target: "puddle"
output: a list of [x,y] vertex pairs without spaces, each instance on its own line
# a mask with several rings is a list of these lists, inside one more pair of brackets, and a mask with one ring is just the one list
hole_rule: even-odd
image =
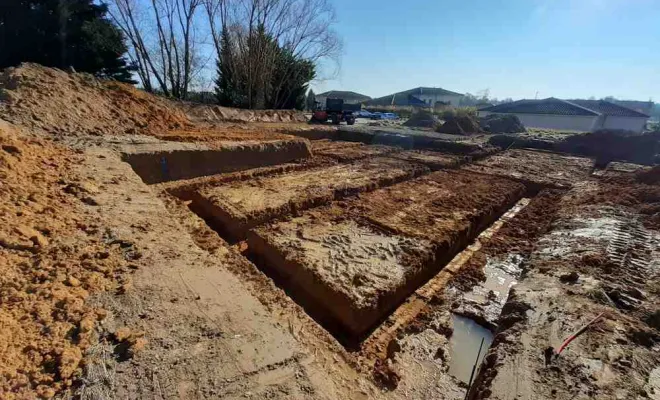
[[518,254],[508,254],[505,258],[499,257],[489,258],[485,266],[484,271],[487,280],[475,286],[471,292],[465,294],[464,298],[468,301],[465,312],[469,311],[474,314],[480,315],[490,323],[495,325],[497,320],[506,301],[510,290],[516,284],[522,269],[523,257]]
[[[450,339],[450,356],[449,373],[461,381],[467,384],[469,381],[472,369],[477,359],[477,355],[482,338],[485,339],[478,362],[480,366],[487,350],[490,346],[493,340],[493,334],[487,329],[468,318],[453,314],[452,317],[454,329],[453,333]],[[476,377],[478,369],[474,372]]]

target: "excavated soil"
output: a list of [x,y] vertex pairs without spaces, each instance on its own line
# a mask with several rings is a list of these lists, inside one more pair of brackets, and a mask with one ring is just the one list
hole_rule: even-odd
[[317,151],[337,149],[348,148],[359,146],[363,146],[363,143],[359,142],[342,141],[338,141],[327,139],[322,139],[320,140],[312,140],[311,143],[312,150],[315,152]]
[[75,153],[40,139],[24,139],[7,124],[0,120],[0,305],[0,395],[3,399],[43,397],[48,398],[70,389],[80,377],[80,368],[85,350],[97,343],[97,321],[104,318],[105,312],[89,305],[86,301],[94,292],[113,290],[130,285],[129,272],[140,265],[134,261],[139,255],[131,243],[114,243],[111,235],[85,214],[84,207],[93,207],[95,193],[99,190],[72,172],[73,166],[81,160]]
[[396,147],[381,145],[372,145],[352,146],[343,144],[338,146],[325,147],[315,150],[315,154],[335,159],[341,162],[347,162],[372,157],[386,155],[395,152],[400,151],[400,149]]
[[[295,286],[297,292],[304,290],[304,295],[321,304],[354,335],[361,335],[411,292],[429,278],[486,227],[522,196],[524,189],[522,184],[500,178],[486,178],[480,175],[462,172],[437,172],[415,180],[398,184],[362,195],[357,199],[309,212],[301,217],[266,228],[260,228],[248,234],[249,249],[284,277],[284,281]],[[400,265],[402,260],[393,257],[408,242],[422,258]]]
[[535,151],[512,149],[466,166],[464,169],[485,174],[503,176],[517,179],[536,186],[569,187],[576,181],[587,179],[591,173],[594,165],[593,159],[575,157],[540,151]]
[[145,183],[151,184],[175,180],[188,179],[222,173],[239,171],[281,164],[309,158],[311,154],[308,141],[303,139],[283,140],[259,142],[251,141],[245,142],[216,142],[212,149],[199,145],[192,149],[188,147],[168,149],[161,145],[154,145],[147,148],[141,147],[129,150],[124,153],[124,158],[142,178]]
[[[532,253],[527,273],[505,305],[497,336],[470,396],[475,399],[499,398],[503,396],[549,398],[653,398],[659,382],[657,372],[660,359],[653,348],[660,340],[657,328],[651,324],[658,305],[658,232],[643,228],[645,216],[628,207],[613,207],[611,202],[590,196],[588,192],[601,192],[600,184],[589,183],[575,188],[562,199],[551,231],[541,237]],[[556,358],[551,353],[570,335],[602,312],[602,317],[575,340]],[[549,349],[550,357],[540,357],[540,351]],[[618,190],[628,190],[624,185]]]
[[352,214],[366,219],[389,231],[430,240],[437,244],[439,254],[447,253],[441,258],[452,257],[458,249],[465,247],[465,241],[474,238],[477,234],[501,215],[524,195],[524,185],[504,178],[491,177],[460,171],[438,171],[420,178],[362,195],[360,199],[347,205]]
[[325,310],[329,313],[354,335],[360,335],[382,316],[398,297],[408,281],[426,267],[433,259],[431,242],[386,233],[367,225],[362,225],[351,219],[334,218],[314,212],[268,228],[259,228],[248,234],[249,249],[264,260],[290,283],[296,292],[304,291],[306,296],[325,306]]
[[130,85],[109,81],[101,81],[88,74],[73,74],[35,64],[23,64],[19,67],[5,69],[0,77],[0,116],[8,122],[60,136],[104,135],[133,134],[137,133],[148,134],[160,133],[172,129],[180,129],[193,126],[185,113],[166,100],[143,92]]
[[[0,119],[0,126],[0,398],[331,398],[382,399],[425,398],[464,399],[466,387],[455,375],[456,365],[470,366],[476,342],[460,342],[471,334],[455,327],[457,313],[495,331],[493,345],[487,352],[469,398],[656,398],[660,392],[658,286],[660,190],[658,169],[615,163],[591,176],[592,160],[536,151],[508,150],[464,168],[472,171],[427,172],[471,162],[444,152],[480,159],[499,151],[482,136],[454,141],[441,134],[417,133],[409,136],[303,124],[295,112],[251,112],[175,103],[125,85],[27,63],[0,74]],[[270,158],[266,155],[195,158],[195,154],[294,141],[290,134],[311,139],[341,139],[368,144],[321,140],[310,145],[318,155],[301,160]],[[149,152],[150,168],[163,174],[163,152],[190,151],[179,163],[166,159],[168,178],[193,178],[147,186],[121,156]],[[541,356],[602,311],[604,315],[557,358]],[[230,245],[215,233],[234,228],[233,238],[272,218],[278,219],[250,230],[248,241]],[[425,150],[377,153],[376,142]],[[616,151],[600,143],[609,160]],[[569,192],[541,189],[547,186],[569,188]]]
[[411,162],[419,163],[425,165],[434,171],[449,168],[455,168],[462,164],[470,161],[470,156],[462,156],[446,153],[422,150],[408,150],[394,153],[390,155],[391,157]]
[[193,196],[194,203],[200,210],[201,214],[212,219],[233,238],[243,238],[248,229],[274,218],[291,214],[310,207],[328,203],[333,200],[344,196],[374,189],[378,187],[414,177],[426,171],[425,167],[385,158],[375,158],[353,164],[336,165],[325,168],[293,172],[288,174],[261,178],[252,181],[231,183],[223,185],[206,187],[198,190]]

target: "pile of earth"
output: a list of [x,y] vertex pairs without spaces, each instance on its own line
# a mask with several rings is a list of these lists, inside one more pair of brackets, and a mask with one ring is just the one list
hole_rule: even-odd
[[632,162],[641,164],[652,165],[658,162],[658,154],[660,150],[660,135],[656,132],[641,134],[635,132],[622,130],[599,130],[594,132],[570,136],[556,145],[558,151],[583,155],[596,158],[599,165],[604,165],[611,161],[619,160]]
[[295,110],[247,110],[202,104],[185,103],[183,107],[192,120],[203,122],[232,122],[236,123],[253,122],[308,122],[303,112]]
[[409,127],[435,128],[439,125],[439,119],[434,115],[430,112],[426,110],[419,110],[411,115],[411,117],[402,125]]
[[0,118],[19,126],[23,126],[58,136],[110,135],[141,133],[139,134],[155,134],[171,129],[182,129],[193,125],[184,112],[167,99],[149,94],[132,86],[114,81],[100,80],[89,74],[83,73],[71,73],[30,63],[24,63],[19,66],[5,69],[0,75]]
[[436,132],[460,135],[468,135],[483,132],[476,118],[468,114],[463,115],[458,115],[448,118],[445,123],[436,128]]
[[492,114],[479,119],[479,124],[484,131],[495,134],[506,133],[515,133],[526,132],[526,129],[517,116],[505,114],[500,115]]
[[93,204],[95,188],[85,179],[74,172],[75,166],[81,162],[81,156],[41,138],[26,138],[9,124],[0,119],[0,339],[0,399],[50,398],[71,388],[81,371],[80,367],[86,350],[98,343],[97,321],[105,316],[105,311],[90,306],[85,299],[99,291],[116,290],[129,284],[128,278],[133,268],[125,259],[119,246],[104,241],[104,228],[85,213],[84,204]]

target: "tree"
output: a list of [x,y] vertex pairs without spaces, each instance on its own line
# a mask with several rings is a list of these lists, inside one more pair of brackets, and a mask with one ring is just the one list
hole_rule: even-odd
[[240,36],[240,27],[236,27],[230,34],[229,29],[225,29],[220,37],[221,49],[217,65],[216,96],[220,105],[246,108],[303,109],[305,105],[305,95],[309,83],[315,76],[315,67],[312,61],[295,56],[288,48],[282,47],[262,27],[258,27],[249,37]]
[[[331,27],[334,22],[334,11],[328,0],[203,0],[214,45],[225,76],[231,76],[236,82],[232,87],[236,89],[242,88],[240,99],[245,98],[247,102],[232,102],[236,107],[238,103],[247,108],[283,108],[304,107],[304,94],[308,87],[309,81],[316,78],[318,66],[323,62],[337,60],[341,49],[341,43]],[[229,93],[219,94],[220,103],[226,103]],[[221,85],[229,86],[226,81],[220,85],[222,78],[219,74],[218,90],[222,90]],[[229,51],[223,35],[229,35]]]
[[121,31],[106,18],[107,8],[104,4],[99,5],[90,0],[24,0],[6,2],[0,9],[0,68],[17,65],[22,62],[35,62],[43,65],[65,69],[72,67],[77,71],[87,72],[100,76],[135,83],[131,78],[131,72],[135,70],[135,66],[129,63],[124,56],[127,50]]
[[314,91],[311,89],[310,89],[307,95],[306,102],[306,106],[307,110],[314,110],[315,106],[316,98]]
[[107,0],[110,6],[109,11],[112,18],[129,40],[130,48],[129,55],[137,66],[137,72],[146,91],[154,91],[158,88],[165,96],[185,99],[192,81],[200,72],[204,65],[199,54],[199,48],[202,44],[198,34],[196,19],[203,0]]

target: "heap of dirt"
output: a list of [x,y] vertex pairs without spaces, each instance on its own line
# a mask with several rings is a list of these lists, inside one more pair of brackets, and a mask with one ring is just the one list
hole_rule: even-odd
[[437,127],[435,132],[452,134],[459,135],[465,135],[466,133],[456,119],[446,121],[443,125]]
[[479,122],[481,127],[487,132],[495,134],[506,133],[516,133],[527,132],[524,126],[516,115],[503,115],[491,114],[480,119]]
[[27,398],[50,398],[72,386],[78,374],[84,351],[99,340],[95,331],[96,323],[105,313],[86,304],[87,297],[97,291],[114,289],[129,282],[117,279],[130,269],[118,245],[102,241],[103,229],[87,219],[82,209],[83,203],[92,204],[94,188],[71,173],[71,168],[80,161],[78,155],[42,140],[21,138],[10,125],[0,120],[0,232],[0,352],[0,399]]
[[648,165],[654,164],[658,159],[658,154],[660,151],[660,136],[658,133],[640,134],[634,132],[618,130],[600,130],[590,133],[582,134],[570,136],[561,142],[556,146],[559,151],[585,155],[596,158],[599,164],[604,165],[611,161],[620,160],[628,161]]
[[443,133],[462,135],[479,133],[483,131],[482,130],[478,122],[475,118],[470,115],[458,115],[450,118],[443,124],[436,128],[436,132]]
[[651,169],[638,172],[635,176],[635,180],[638,182],[645,183],[651,185],[656,185],[660,184],[660,166],[656,166]]
[[403,126],[412,127],[435,128],[438,126],[439,122],[438,118],[428,111],[424,110],[420,110],[417,112],[412,114],[410,118],[403,124]]
[[30,63],[24,63],[17,67],[5,69],[0,75],[0,118],[12,123],[52,134],[66,136],[136,134],[153,134],[173,129],[182,129],[193,125],[185,114],[166,99],[151,95],[126,84],[98,79],[87,73],[71,73]]
[[308,122],[303,112],[296,110],[247,110],[223,107],[215,105],[185,103],[183,106],[190,118],[199,122],[233,122],[237,123],[254,122]]

